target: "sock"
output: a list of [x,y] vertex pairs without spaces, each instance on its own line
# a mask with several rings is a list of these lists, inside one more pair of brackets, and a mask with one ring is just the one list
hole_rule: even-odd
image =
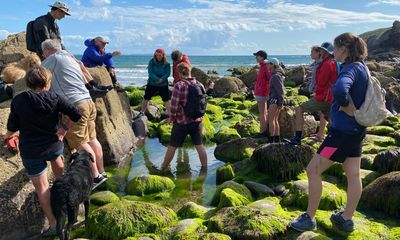
[[272,137],[274,138],[274,142],[276,143],[280,143],[280,136],[279,135],[277,136]]
[[296,138],[301,140],[302,136],[302,131],[296,131],[295,138],[296,136]]
[[270,143],[274,143],[274,138],[275,137],[271,136],[269,138],[268,136],[269,142]]

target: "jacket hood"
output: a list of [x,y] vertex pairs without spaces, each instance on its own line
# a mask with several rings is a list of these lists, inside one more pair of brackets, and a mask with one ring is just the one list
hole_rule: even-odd
[[56,107],[58,102],[57,95],[53,94],[54,93],[47,92],[35,93],[31,91],[28,91],[29,104],[37,111],[41,113],[44,113],[53,112]]
[[91,38],[88,39],[87,38],[84,42],[85,46],[89,47],[90,46],[95,46],[92,41],[94,40]]

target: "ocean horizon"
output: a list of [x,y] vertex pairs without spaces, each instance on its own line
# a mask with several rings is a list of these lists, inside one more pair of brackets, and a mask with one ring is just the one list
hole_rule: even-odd
[[[113,58],[116,68],[117,78],[120,83],[125,86],[133,84],[137,86],[142,86],[146,84],[148,79],[147,66],[152,57],[151,53],[141,55],[124,55]],[[251,55],[242,56],[238,55],[216,55],[212,56],[198,55],[188,55],[189,58],[193,66],[199,68],[205,72],[212,71],[216,71],[218,76],[222,76],[230,74],[229,69],[242,66],[247,67],[252,67],[256,65],[255,57]],[[312,61],[309,55],[270,55],[269,58],[273,57],[277,58],[284,63],[286,67],[308,64]],[[81,55],[76,55],[77,59],[81,59]],[[172,62],[168,55],[168,60],[171,64]],[[172,77],[169,78],[172,82]]]

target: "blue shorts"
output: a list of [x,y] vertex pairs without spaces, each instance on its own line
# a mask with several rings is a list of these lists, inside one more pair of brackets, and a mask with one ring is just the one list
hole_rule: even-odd
[[62,146],[62,148],[55,152],[41,157],[36,159],[29,159],[23,158],[22,161],[25,168],[26,174],[30,177],[34,177],[39,176],[46,172],[47,170],[47,161],[53,161],[57,159],[58,157],[62,156],[64,152],[64,148]]

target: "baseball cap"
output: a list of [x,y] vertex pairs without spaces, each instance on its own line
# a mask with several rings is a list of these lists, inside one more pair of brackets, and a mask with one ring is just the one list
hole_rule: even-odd
[[280,65],[280,61],[276,58],[272,58],[268,60],[268,63],[272,64],[276,66],[279,66]]
[[333,47],[332,43],[328,42],[324,42],[324,44],[323,42],[319,48],[324,50],[331,54],[333,54],[334,47]]
[[110,43],[103,38],[104,37],[97,36],[99,37],[94,38],[94,41],[102,42],[102,43],[106,44]]
[[70,16],[69,10],[68,6],[64,3],[59,1],[57,1],[52,5],[48,5],[51,7],[53,7],[59,9],[65,13],[65,14]]
[[259,56],[265,58],[263,59],[267,59],[268,54],[263,50],[259,50],[258,52],[252,54],[255,56]]
[[161,53],[159,54],[165,55],[165,50],[161,48],[158,48],[158,50],[157,48],[155,52],[157,53]]

